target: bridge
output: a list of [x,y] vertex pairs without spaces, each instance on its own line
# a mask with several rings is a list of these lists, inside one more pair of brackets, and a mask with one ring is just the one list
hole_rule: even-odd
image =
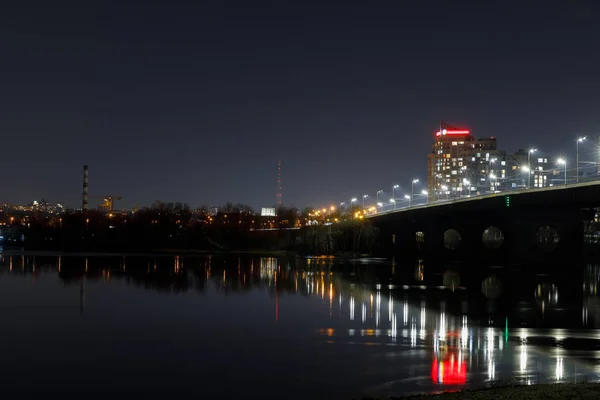
[[[541,188],[521,189],[432,202],[379,212],[365,217],[381,230],[381,245],[393,251],[407,254],[421,253],[443,257],[477,257],[498,259],[504,256],[517,256],[524,259],[551,260],[579,257],[584,241],[584,227],[587,221],[594,221],[596,208],[600,206],[600,178],[584,182]],[[509,248],[511,254],[505,254]]]

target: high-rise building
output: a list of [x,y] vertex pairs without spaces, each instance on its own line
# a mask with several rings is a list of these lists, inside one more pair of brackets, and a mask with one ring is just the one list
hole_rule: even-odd
[[434,199],[449,198],[492,191],[489,174],[493,164],[497,160],[504,157],[505,153],[497,150],[495,137],[478,139],[473,136],[469,130],[452,127],[446,124],[442,124],[441,128],[435,135],[435,140],[432,153],[428,155],[428,191]]

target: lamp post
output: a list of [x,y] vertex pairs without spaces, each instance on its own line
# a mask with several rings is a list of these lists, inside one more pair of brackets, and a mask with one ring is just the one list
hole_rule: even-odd
[[421,194],[425,196],[426,196],[426,204],[428,204],[428,191],[426,190],[422,190]]
[[362,204],[364,210],[365,204],[365,199],[369,197],[368,196],[366,193],[364,196],[363,194],[362,200]]
[[396,202],[394,198],[392,198],[391,200],[390,198],[390,203],[394,204],[393,205],[393,209],[396,210]]
[[403,196],[408,200],[408,207],[411,207],[411,196],[407,195]]
[[399,185],[397,184],[395,185],[393,185],[392,192],[392,198],[395,199],[395,190],[399,188]]
[[496,162],[497,160],[497,158],[493,158],[489,160],[488,171],[488,176],[490,180],[490,185],[492,185],[491,179],[492,180],[491,176],[494,175],[493,172],[492,168],[492,164]]
[[382,191],[384,190],[378,190],[376,193],[376,202],[379,203],[379,195],[384,192]]
[[419,182],[419,179],[413,179],[411,185],[411,197],[414,197],[414,184]]
[[[530,173],[530,168],[527,166],[522,166],[521,169],[523,172],[528,174],[528,176],[529,178],[531,174]],[[529,186],[526,187],[529,188]]]
[[470,186],[471,184],[469,180],[465,178],[464,180],[463,178],[463,188],[465,184],[467,188],[467,196],[471,195],[470,194]]
[[448,186],[444,185],[441,186],[442,191],[446,193],[446,200],[448,200],[448,194],[449,196],[448,190]]
[[566,160],[561,158],[562,159],[558,159],[557,162],[560,165],[564,165],[564,181],[565,187],[567,184],[567,165]]
[[490,177],[490,182],[492,186],[492,193],[495,193],[496,191],[496,186],[494,182],[495,179],[496,181],[496,177],[495,174],[490,174],[489,179]]
[[[528,152],[528,161],[527,168],[528,166],[528,171],[531,171],[531,163],[530,158],[531,160],[531,154],[532,154],[538,150],[536,149],[529,149]],[[529,190],[530,186],[530,181],[531,175],[529,172],[528,179],[527,187]]]
[[579,143],[580,143],[586,140],[586,138],[588,137],[585,136],[577,138],[576,143],[576,150],[577,148],[576,155],[576,182],[580,181],[579,180]]

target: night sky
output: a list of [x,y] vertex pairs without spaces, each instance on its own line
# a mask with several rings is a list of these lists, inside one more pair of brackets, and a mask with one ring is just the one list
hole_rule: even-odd
[[[227,201],[247,203],[257,208],[275,204],[276,158],[281,157],[284,170],[284,204],[300,206],[336,204],[352,196],[360,197],[397,184],[409,189],[411,178],[426,180],[426,158],[440,120],[470,128],[476,136],[497,136],[499,147],[512,151],[533,145],[551,156],[564,152],[572,160],[578,131],[597,137],[600,126],[600,5],[598,1],[359,1],[145,1],[57,1],[40,0],[5,3],[0,14],[0,60],[1,201],[25,203],[44,198],[76,207],[80,205],[82,164],[90,165],[90,196],[124,195],[118,207],[149,204],[155,200],[188,202],[192,206],[221,204]],[[598,150],[589,142],[581,153],[584,160]]]

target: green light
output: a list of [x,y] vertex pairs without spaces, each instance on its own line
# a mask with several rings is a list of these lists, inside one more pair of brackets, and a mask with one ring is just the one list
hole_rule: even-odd
[[504,197],[505,203],[505,207],[510,207],[510,196],[506,196]]
[[508,343],[508,318],[506,318],[505,321],[505,342]]

